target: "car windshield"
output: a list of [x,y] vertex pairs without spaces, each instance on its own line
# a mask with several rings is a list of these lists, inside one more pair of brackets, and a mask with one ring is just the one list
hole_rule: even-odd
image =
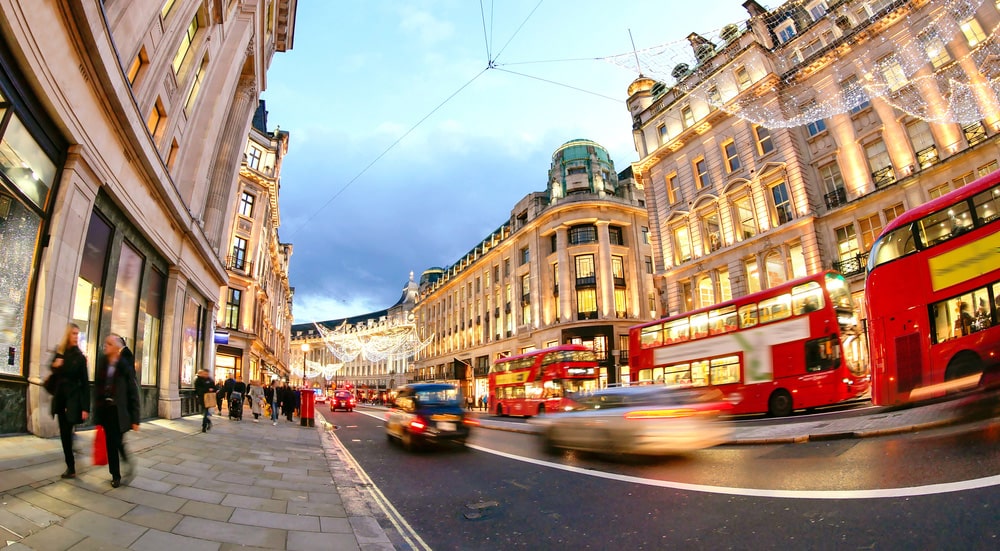
[[436,404],[458,404],[458,391],[454,388],[444,388],[433,390],[421,390],[416,393],[416,398],[419,403],[423,405]]
[[619,408],[626,407],[658,405],[676,405],[710,401],[722,399],[721,391],[715,390],[706,391],[701,389],[687,388],[670,388],[654,386],[642,386],[640,387],[626,387],[603,390],[588,394],[579,393],[573,397],[576,404],[575,411]]
[[348,399],[352,397],[351,392],[342,391],[335,394],[336,398],[344,399]]

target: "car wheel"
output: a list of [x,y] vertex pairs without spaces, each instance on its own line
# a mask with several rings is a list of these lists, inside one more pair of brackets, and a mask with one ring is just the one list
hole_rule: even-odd
[[404,448],[408,451],[414,451],[416,448],[416,443],[414,438],[412,434],[408,431],[404,430],[401,436],[401,442]]
[[386,438],[389,444],[391,445],[395,443],[395,440],[391,433],[387,432],[386,433]]

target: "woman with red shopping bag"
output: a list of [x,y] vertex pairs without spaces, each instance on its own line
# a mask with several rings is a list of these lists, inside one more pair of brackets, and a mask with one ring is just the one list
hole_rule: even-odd
[[139,392],[132,353],[126,346],[123,338],[112,333],[103,340],[103,355],[99,358],[95,375],[94,392],[95,422],[104,429],[105,436],[108,467],[112,477],[111,486],[116,489],[123,482],[120,461],[124,461],[126,469],[126,481],[130,480],[134,474],[134,462],[129,459],[124,446],[124,433],[129,430],[139,431]]

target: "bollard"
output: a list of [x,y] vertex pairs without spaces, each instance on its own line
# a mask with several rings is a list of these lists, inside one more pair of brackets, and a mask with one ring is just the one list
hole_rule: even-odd
[[301,426],[314,427],[315,397],[315,392],[311,389],[305,388],[300,391],[300,398],[301,402],[300,407],[300,422]]

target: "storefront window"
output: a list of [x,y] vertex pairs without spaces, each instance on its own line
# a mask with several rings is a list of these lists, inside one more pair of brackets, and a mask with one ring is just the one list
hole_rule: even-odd
[[112,312],[111,331],[126,338],[127,344],[135,351],[135,337],[140,285],[144,264],[144,258],[129,243],[125,242],[121,249],[120,257],[114,291],[114,304]]
[[6,361],[10,350],[14,351],[14,363],[7,361],[0,362],[0,373],[12,375],[21,375],[22,344],[26,297],[33,264],[35,247],[41,221],[40,217],[12,196],[4,192],[0,185],[0,262],[4,269],[0,277],[0,294],[3,298],[0,302],[0,351]]
[[[111,225],[96,212],[92,212],[77,284],[74,307],[73,320],[81,329],[79,347],[87,353],[88,358],[97,358],[98,350],[97,345],[100,340],[97,336],[99,328],[99,316],[103,293],[103,285],[106,262],[111,235]],[[96,361],[89,361],[88,366],[90,378],[93,379]]]
[[182,387],[189,387],[193,386],[195,372],[201,364],[201,348],[203,324],[203,308],[195,298],[189,295],[185,304],[183,320],[183,337],[182,361],[180,373],[180,383]]
[[150,272],[150,282],[147,293],[146,310],[144,314],[143,335],[143,341],[141,355],[141,366],[140,383],[144,385],[155,385],[157,381],[157,376],[159,365],[159,354],[163,299],[165,288],[165,278],[162,273],[153,268]]
[[56,166],[27,130],[17,115],[12,114],[0,142],[0,169],[21,192],[38,208],[45,208],[49,190],[55,178]]

